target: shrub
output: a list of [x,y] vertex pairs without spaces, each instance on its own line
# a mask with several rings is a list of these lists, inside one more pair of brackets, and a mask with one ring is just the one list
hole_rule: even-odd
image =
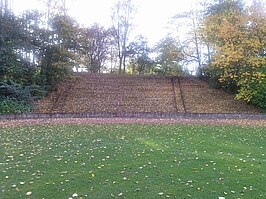
[[0,87],[1,95],[4,97],[10,97],[16,99],[20,101],[25,101],[29,103],[33,102],[34,100],[42,98],[46,93],[41,86],[36,85],[32,85],[26,86],[22,85],[10,80],[11,81],[9,81],[5,83],[4,82],[0,83]]
[[243,85],[240,89],[239,92],[236,97],[238,99],[243,99],[259,107],[264,112],[266,112],[266,79],[263,79],[261,82],[257,83]]
[[0,113],[3,114],[21,113],[26,112],[30,112],[32,108],[30,104],[24,103],[26,102],[15,100],[17,99],[7,98],[1,98],[0,101]]

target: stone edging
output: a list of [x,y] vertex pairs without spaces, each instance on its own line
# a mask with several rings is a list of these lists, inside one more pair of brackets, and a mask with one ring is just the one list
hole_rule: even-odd
[[166,119],[184,119],[188,118],[197,119],[249,119],[262,120],[266,120],[266,114],[260,114],[238,113],[218,113],[220,114],[214,113],[166,113],[160,112],[162,113],[148,112],[136,112],[132,113],[128,112],[124,113],[98,112],[91,112],[85,113],[32,113],[10,114],[0,114],[0,120],[19,119],[42,119],[65,118],[143,118]]

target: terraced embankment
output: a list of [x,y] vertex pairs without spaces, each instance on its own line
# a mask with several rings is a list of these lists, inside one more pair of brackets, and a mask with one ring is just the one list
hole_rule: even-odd
[[254,113],[258,111],[254,107],[249,105],[245,102],[241,100],[235,100],[233,95],[228,93],[223,90],[209,88],[208,83],[199,79],[195,77],[179,77],[180,82],[180,86],[182,90],[182,95],[184,100],[185,108],[187,112],[198,113]]
[[194,77],[170,77],[148,76],[128,76],[108,74],[103,74],[81,73],[76,80],[67,80],[60,85],[57,92],[53,92],[39,102],[37,112],[49,113],[60,112],[137,112],[150,112],[177,113],[181,112],[202,113],[252,113],[257,111],[254,108],[241,101],[236,101],[233,96],[221,90],[210,89],[207,83]]

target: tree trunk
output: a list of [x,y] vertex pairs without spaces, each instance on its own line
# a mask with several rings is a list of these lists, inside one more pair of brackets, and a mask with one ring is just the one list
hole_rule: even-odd
[[51,12],[51,0],[48,0],[47,3],[47,20],[46,24],[47,22],[46,27],[47,25],[46,29],[48,29],[49,25],[49,23]]
[[[196,50],[196,54],[198,65],[198,69],[199,75],[203,75],[202,74],[201,70],[202,72],[201,61],[201,57],[199,48],[199,44],[197,36],[197,34],[195,31],[194,35]],[[195,20],[194,18],[192,19],[193,23],[193,27],[195,30],[196,26],[195,24]]]
[[208,63],[212,62],[211,61],[211,56],[210,47],[208,43],[207,45],[207,49],[208,55],[207,53],[208,59]]
[[65,17],[67,14],[66,1],[67,0],[63,0],[63,7],[64,11],[63,9],[64,15]]
[[126,54],[124,52],[123,61],[123,74],[127,73],[126,72]]
[[0,16],[3,16],[3,0],[0,0]]
[[119,59],[119,74],[123,73],[122,72],[122,66],[123,58],[120,54]]
[[4,0],[4,15],[8,15],[9,11],[9,0]]

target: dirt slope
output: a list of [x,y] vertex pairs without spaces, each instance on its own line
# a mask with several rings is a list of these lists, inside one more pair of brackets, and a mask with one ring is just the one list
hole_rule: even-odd
[[83,73],[75,80],[66,80],[58,87],[58,91],[50,93],[47,97],[39,101],[36,112],[181,112],[222,113],[235,113],[240,112],[249,113],[256,112],[255,108],[243,102],[234,100],[234,97],[220,90],[210,89],[207,83],[194,77],[174,77],[142,76],[128,76],[108,74],[99,74]]

